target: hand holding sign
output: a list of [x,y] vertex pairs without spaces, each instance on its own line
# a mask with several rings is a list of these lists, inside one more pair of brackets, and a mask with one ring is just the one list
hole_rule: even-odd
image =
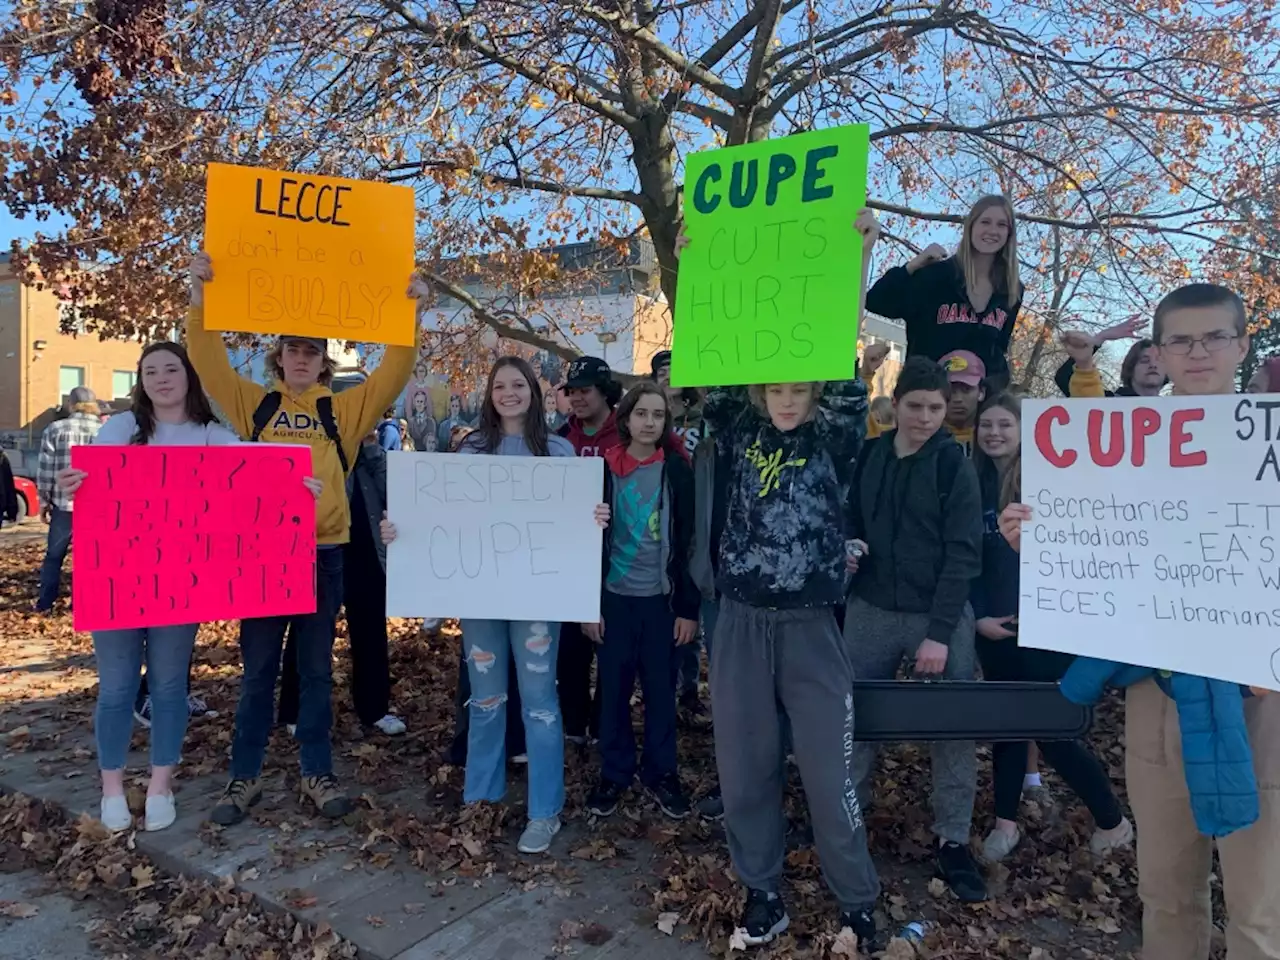
[[862,236],[862,256],[864,261],[870,260],[874,245],[878,240],[880,235],[880,224],[872,211],[868,208],[862,208],[854,222],[854,229]]

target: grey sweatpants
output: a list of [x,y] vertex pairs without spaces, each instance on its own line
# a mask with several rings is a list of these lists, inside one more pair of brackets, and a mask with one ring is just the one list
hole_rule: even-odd
[[[913,664],[919,646],[925,638],[930,615],[886,611],[855,597],[848,602],[843,637],[856,680],[894,680],[904,658]],[[931,743],[933,830],[939,838],[965,845],[969,844],[976,789],[976,746],[971,740]],[[976,663],[974,623],[972,609],[967,604],[950,641],[944,680],[974,680]],[[871,779],[878,751],[875,743],[858,743],[855,748],[854,770],[860,802],[868,807],[871,802]]]
[[804,786],[822,869],[829,888],[844,910],[859,910],[873,905],[879,894],[879,881],[868,851],[866,832],[856,793],[853,768],[854,720],[850,665],[831,609],[774,610],[751,607],[725,597],[720,602],[710,675],[716,754],[731,860],[740,880],[751,889],[777,892],[785,855],[783,712],[790,721],[796,758]]

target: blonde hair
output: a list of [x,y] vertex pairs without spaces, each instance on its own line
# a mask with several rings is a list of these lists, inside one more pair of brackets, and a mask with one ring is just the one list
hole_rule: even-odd
[[974,262],[972,242],[972,230],[978,218],[988,209],[998,206],[1003,209],[1009,219],[1009,230],[1007,242],[996,255],[991,267],[991,281],[996,291],[1005,293],[1011,306],[1020,301],[1022,293],[1017,252],[1015,215],[1010,201],[1002,195],[993,195],[982,196],[973,206],[963,222],[961,242],[955,256],[963,274],[966,290],[969,294],[976,288],[978,280],[977,268]]
[[[281,360],[284,344],[284,339],[278,339],[267,352],[264,359],[266,371],[280,383],[284,383],[284,375]],[[316,381],[321,385],[327,387],[331,385],[337,366],[336,361],[325,352],[322,359],[322,369]]]
[[[761,415],[768,417],[766,397],[766,390],[769,384],[752,384],[747,387],[748,399]],[[809,382],[813,392],[812,402],[816,404],[822,395],[825,382]]]

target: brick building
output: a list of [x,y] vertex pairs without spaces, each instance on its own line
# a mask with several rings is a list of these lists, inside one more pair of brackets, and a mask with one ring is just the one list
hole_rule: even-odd
[[120,340],[100,340],[96,334],[62,334],[60,325],[69,305],[51,288],[25,287],[11,269],[8,253],[0,253],[0,431],[27,431],[37,434],[50,421],[72,387],[88,386],[103,402],[125,397],[132,387],[142,343]]

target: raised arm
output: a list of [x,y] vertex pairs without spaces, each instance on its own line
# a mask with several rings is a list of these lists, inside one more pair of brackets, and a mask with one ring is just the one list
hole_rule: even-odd
[[[407,385],[417,358],[416,346],[388,346],[379,364],[363,384],[345,391],[334,398],[335,417],[338,422],[344,446],[356,447],[386,409],[396,400]],[[421,278],[414,276],[410,280],[406,295],[416,300],[416,316],[420,317],[429,289]]]
[[187,347],[189,358],[209,396],[214,400],[242,439],[249,439],[253,428],[253,414],[266,393],[265,387],[237,374],[231,365],[221,333],[206,329],[204,319],[204,285],[213,280],[213,267],[210,256],[202,250],[190,264],[190,297],[186,328]]

